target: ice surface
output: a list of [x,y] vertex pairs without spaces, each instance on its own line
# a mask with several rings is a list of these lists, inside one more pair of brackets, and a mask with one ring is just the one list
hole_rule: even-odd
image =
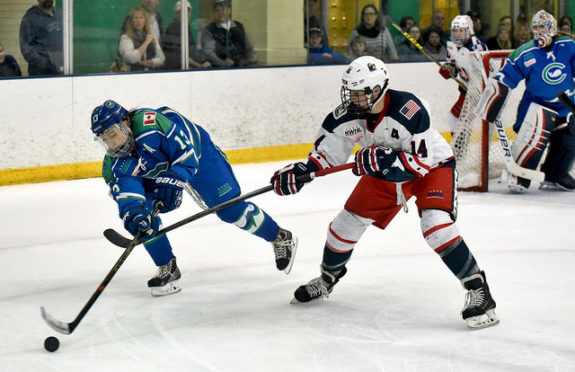
[[[459,229],[488,278],[501,322],[498,326],[477,331],[468,330],[459,314],[465,297],[462,287],[422,238],[415,204],[410,200],[408,215],[401,212],[386,231],[369,228],[355,249],[347,274],[327,300],[305,305],[289,305],[294,289],[318,275],[327,226],[343,205],[358,179],[349,172],[320,177],[295,196],[280,197],[270,192],[252,199],[301,240],[291,275],[276,271],[271,245],[209,215],[169,234],[182,272],[182,293],[153,299],[145,283],[157,270],[142,246],[135,250],[72,335],[57,334],[41,320],[40,305],[61,321],[71,322],[123,252],[103,239],[102,231],[110,226],[124,232],[103,180],[93,179],[0,187],[0,258],[2,277],[0,281],[0,371],[575,371],[575,193],[543,192],[534,188],[524,195],[508,195],[502,185],[494,184],[492,193],[459,193]],[[244,193],[263,187],[281,163],[234,166]],[[163,218],[166,226],[200,210],[188,196],[181,208]],[[51,354],[43,349],[43,339],[54,334],[61,340],[60,350]]]

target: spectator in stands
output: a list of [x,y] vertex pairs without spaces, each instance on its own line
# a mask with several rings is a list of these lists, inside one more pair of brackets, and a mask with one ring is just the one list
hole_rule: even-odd
[[347,60],[350,62],[362,56],[372,55],[371,51],[367,48],[365,39],[361,35],[356,35],[350,39],[349,52]]
[[[404,37],[404,39],[400,45],[397,50],[399,57],[401,61],[426,61],[427,59],[423,53],[410,41]],[[408,28],[407,33],[416,41],[422,46],[422,40],[420,27],[414,24]]]
[[[408,28],[415,24],[417,24],[416,23],[413,17],[409,16],[405,16],[400,19],[399,25],[402,32],[407,32]],[[396,48],[400,46],[403,41],[405,37],[401,34],[394,36],[394,43],[396,47]]]
[[119,55],[122,59],[123,63],[122,71],[148,71],[155,68],[159,68],[165,63],[165,56],[159,42],[151,32],[151,27],[147,12],[141,8],[134,8],[130,14],[126,32],[121,35],[118,50]]
[[231,11],[229,2],[226,0],[216,0],[213,5],[214,20],[203,29],[201,38],[202,49],[208,61],[215,67],[226,67],[256,65],[258,62],[257,56],[248,38],[243,24],[237,21],[231,20]]
[[[367,48],[371,50],[373,56],[384,61],[398,60],[398,57],[392,37],[388,29],[385,25],[382,17],[374,4],[369,4],[363,7],[361,14],[362,16],[362,22],[351,32],[350,40],[357,35],[361,36],[365,39]],[[350,52],[348,49],[348,55]]]
[[502,27],[506,28],[508,31],[509,35],[513,35],[513,22],[511,16],[507,15],[502,17],[499,20],[498,26],[498,30]]
[[488,50],[512,49],[512,45],[508,29],[504,26],[500,26],[497,31],[496,35],[488,39],[486,43]]
[[[175,14],[175,18],[168,27],[163,38],[162,46],[166,59],[164,69],[169,70],[176,70],[181,69],[181,17],[182,3],[181,1],[177,1],[174,8]],[[210,62],[205,60],[202,53],[198,49],[188,22],[188,41],[189,55],[188,60],[190,68],[207,68],[211,67]],[[192,7],[188,0],[184,0],[187,5],[188,21],[190,21]]]
[[[141,0],[141,7],[147,14],[149,19],[150,25],[150,29],[152,34],[158,42],[158,43],[162,43],[163,31],[163,21],[160,14],[155,10],[158,5],[160,0]],[[124,20],[122,26],[121,30],[121,34],[126,33],[129,17],[128,15]]]
[[572,33],[572,28],[573,22],[570,16],[564,16],[560,18],[559,25],[559,30],[565,33],[573,34]]
[[424,29],[422,33],[426,31],[428,27],[434,26],[442,31],[440,36],[441,42],[443,45],[447,45],[447,41],[448,41],[450,37],[450,33],[445,31],[444,27],[445,15],[442,11],[438,10],[437,10],[433,13],[431,21],[431,25]]
[[486,38],[483,31],[483,27],[481,19],[479,13],[476,11],[472,10],[465,13],[472,18],[475,35],[481,42],[486,43]]
[[11,55],[7,55],[2,44],[0,44],[0,77],[14,77],[22,75],[20,67],[17,62],[15,58]]
[[331,49],[331,48],[323,44],[323,35],[321,29],[313,26],[309,31],[308,63],[316,65],[335,64],[342,64],[346,63],[346,59],[344,55]]
[[516,22],[516,26],[514,29],[512,44],[512,48],[516,48],[522,45],[531,40],[531,36],[530,23],[525,15],[518,15]]
[[28,73],[30,76],[37,75],[54,75],[63,74],[63,44],[62,21],[62,13],[61,9],[54,7],[54,0],[38,0],[38,5],[29,8],[22,19],[20,26],[20,37],[19,39],[21,52],[28,64]]
[[306,0],[304,3],[304,11],[307,16],[304,20],[304,43],[307,48],[309,31],[312,27],[321,29],[323,37],[323,43],[325,46],[329,46],[329,40],[327,31],[322,24],[318,15],[320,11],[318,6],[320,0]]
[[437,61],[441,61],[446,59],[447,51],[446,46],[441,43],[441,30],[434,26],[430,26],[422,33],[423,48],[433,59]]

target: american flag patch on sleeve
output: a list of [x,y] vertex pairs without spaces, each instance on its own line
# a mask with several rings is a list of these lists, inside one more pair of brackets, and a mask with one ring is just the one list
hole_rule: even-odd
[[399,111],[404,116],[408,119],[410,119],[419,111],[421,107],[414,101],[410,99]]

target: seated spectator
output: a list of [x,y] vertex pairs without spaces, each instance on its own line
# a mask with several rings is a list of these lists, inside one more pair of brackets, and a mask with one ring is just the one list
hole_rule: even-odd
[[63,74],[63,41],[62,12],[60,8],[54,8],[54,0],[37,0],[39,4],[28,9],[22,19],[20,26],[20,40],[19,38],[21,52],[28,64],[28,73],[30,76],[37,75],[52,75]]
[[500,27],[503,27],[507,29],[509,33],[509,35],[513,35],[513,22],[511,16],[507,15],[506,16],[502,16],[499,20],[498,27],[498,31]]
[[308,45],[308,41],[309,29],[313,27],[319,28],[322,30],[323,40],[323,45],[329,46],[329,42],[327,30],[325,28],[321,23],[317,15],[319,14],[319,0],[305,0],[304,3],[304,11],[307,16],[304,20],[304,44],[307,49]]
[[165,61],[165,56],[160,45],[151,32],[148,14],[141,8],[134,8],[130,14],[126,32],[121,35],[118,50],[118,52],[123,62],[122,71],[148,71],[152,69],[161,67]]
[[[404,39],[401,43],[397,50],[399,57],[401,61],[424,61],[428,59],[425,56],[411,41],[404,37]],[[418,25],[413,25],[408,28],[407,33],[416,41],[421,45],[422,44],[421,31]]]
[[472,19],[475,35],[481,42],[486,43],[486,36],[485,38],[482,22],[479,13],[476,11],[471,10],[466,13],[466,15],[468,15]]
[[[162,46],[166,59],[164,69],[169,70],[176,70],[181,69],[181,6],[182,8],[181,1],[177,1],[174,8],[175,14],[175,18],[168,27],[163,38]],[[207,68],[211,67],[210,62],[204,60],[203,54],[198,50],[188,22],[188,35],[189,55],[188,60],[190,68]],[[191,10],[191,4],[186,0],[188,15],[188,21],[190,20]]]
[[510,35],[508,29],[504,26],[500,26],[497,31],[496,35],[488,39],[486,45],[489,51],[490,50],[512,49],[512,44],[510,39]]
[[[161,15],[155,10],[160,0],[141,0],[141,7],[147,14],[149,19],[150,25],[150,29],[152,34],[160,44],[163,40],[163,21]],[[129,19],[129,15],[124,19],[121,30],[121,34],[126,33]]]
[[19,65],[15,58],[11,55],[7,55],[2,44],[0,44],[0,77],[11,77],[22,76],[21,70]]
[[447,55],[447,51],[446,46],[441,43],[441,30],[435,26],[431,26],[424,31],[422,36],[423,46],[424,49],[434,60],[439,61],[445,60]]
[[559,30],[565,33],[573,34],[572,33],[572,26],[573,22],[570,16],[564,16],[560,18],[559,25]]
[[[354,37],[358,35],[362,36],[365,39],[367,48],[371,51],[371,55],[384,61],[385,62],[392,60],[398,60],[397,52],[391,35],[388,28],[385,25],[382,17],[374,4],[368,4],[362,8],[362,21],[352,32],[350,36],[350,40]],[[348,54],[350,54],[350,50],[348,50]]]
[[216,0],[213,5],[214,21],[209,24],[203,29],[201,38],[202,49],[207,60],[215,67],[226,67],[254,65],[258,63],[257,56],[248,38],[242,23],[230,19],[231,11],[228,1],[224,0]]
[[531,35],[530,22],[525,15],[518,15],[516,22],[516,26],[514,29],[512,44],[512,48],[517,48],[531,40]]
[[[407,32],[408,28],[415,24],[417,24],[416,23],[413,17],[409,16],[405,16],[400,19],[399,25],[402,32]],[[396,48],[400,46],[403,41],[405,37],[401,34],[394,36],[394,43],[396,47]]]
[[320,28],[310,28],[309,33],[308,64],[318,65],[333,64],[342,64],[346,63],[346,59],[344,55],[340,53],[335,51],[329,47],[323,44],[323,36],[322,32]]
[[352,37],[350,41],[349,50],[349,54],[347,59],[349,63],[359,57],[364,56],[372,55],[374,53],[367,48],[365,39],[361,35],[357,35]]
[[447,42],[450,38],[450,32],[446,32],[444,29],[445,15],[441,10],[437,10],[433,13],[431,21],[431,25],[424,29],[423,29],[422,33],[423,33],[429,28],[433,26],[441,30],[440,38],[443,45],[447,45]]

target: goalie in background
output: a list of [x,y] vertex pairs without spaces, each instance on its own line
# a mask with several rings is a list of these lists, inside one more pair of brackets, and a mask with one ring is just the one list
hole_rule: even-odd
[[[575,41],[571,37],[558,35],[556,19],[549,13],[541,9],[532,18],[531,27],[534,38],[516,49],[508,58],[504,66],[493,79],[488,80],[477,110],[488,122],[493,122],[499,118],[510,90],[515,88],[525,78],[526,89],[518,108],[517,117],[513,129],[518,135],[510,150],[517,165],[530,169],[537,169],[547,147],[547,155],[540,169],[545,173],[545,179],[539,188],[545,190],[562,190],[571,191],[575,190],[575,181],[569,173],[575,157],[575,117],[558,99],[558,92],[564,91],[572,102],[575,91]],[[529,188],[531,180],[509,175],[508,186],[511,192],[521,193]]]
[[297,176],[346,163],[356,145],[362,147],[355,155],[354,174],[361,177],[342,210],[329,225],[319,276],[296,290],[292,303],[303,303],[327,297],[347,272],[346,266],[359,239],[370,224],[384,230],[402,208],[407,212],[407,201],[414,195],[420,218],[421,231],[425,240],[459,281],[467,292],[462,316],[470,328],[482,328],[497,324],[498,320],[494,310],[496,305],[491,296],[485,276],[460,234],[456,224],[457,204],[455,161],[452,149],[442,136],[432,127],[426,103],[412,93],[389,89],[389,76],[385,63],[373,57],[366,56],[353,60],[342,75],[341,99],[343,103],[325,118],[311,152],[306,160],[288,166],[276,172],[271,180],[278,195],[296,194],[305,185],[297,180]]
[[[487,50],[486,45],[475,37],[472,18],[466,15],[458,15],[453,20],[451,24],[451,40],[447,42],[447,62],[440,68],[439,73],[446,79],[452,78],[463,84],[464,87],[468,87],[469,77],[468,72],[470,69],[470,52]],[[460,94],[457,100],[450,110],[447,120],[452,134],[456,132],[460,115],[466,95],[466,91],[460,84],[459,89]]]
[[[107,150],[103,165],[103,176],[110,189],[110,194],[117,204],[126,229],[134,236],[139,233],[146,249],[158,268],[157,274],[147,282],[153,296],[160,296],[181,291],[178,281],[181,275],[166,234],[156,235],[161,225],[160,217],[151,213],[158,206],[160,213],[166,213],[180,207],[184,188],[209,208],[215,206],[241,195],[241,190],[226,156],[211,140],[210,136],[204,129],[168,107],[153,109],[142,108],[129,111],[114,101],[108,100],[93,110],[91,118],[91,128],[96,138]],[[276,267],[287,274],[291,269],[297,247],[297,239],[292,236],[291,232],[283,229],[266,213],[252,202],[241,201],[217,212],[217,216],[223,221],[232,224],[271,243],[275,254]]]

